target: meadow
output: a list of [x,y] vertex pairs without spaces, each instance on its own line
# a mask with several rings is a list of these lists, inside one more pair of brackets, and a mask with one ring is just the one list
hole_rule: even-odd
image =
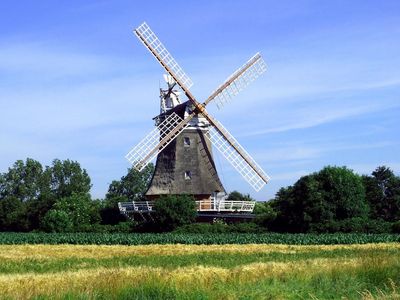
[[65,244],[51,245],[38,244],[0,245],[0,298],[5,299],[184,299],[393,299],[400,299],[400,243],[365,243],[367,244],[307,245],[263,244],[186,245],[182,244],[122,245],[69,245]]

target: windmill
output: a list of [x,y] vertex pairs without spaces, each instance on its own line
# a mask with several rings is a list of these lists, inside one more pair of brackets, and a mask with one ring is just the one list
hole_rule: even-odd
[[[259,191],[269,180],[268,175],[263,171],[230,133],[213,117],[204,108],[211,102],[215,102],[219,109],[266,70],[266,66],[260,54],[256,54],[237,70],[202,103],[197,100],[191,92],[192,81],[175,60],[145,22],[133,31],[139,39],[161,65],[167,73],[164,77],[168,87],[166,90],[160,89],[160,113],[155,119],[156,127],[131,150],[126,156],[133,167],[140,171],[157,156],[155,171],[146,195],[147,200],[153,200],[164,194],[191,194],[199,201],[206,201],[226,193],[218,176],[213,159],[211,145],[215,147],[232,165],[255,190]],[[184,102],[180,101],[183,93],[188,100]]]

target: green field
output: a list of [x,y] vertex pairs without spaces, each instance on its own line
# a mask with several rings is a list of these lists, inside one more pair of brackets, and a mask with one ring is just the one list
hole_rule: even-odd
[[400,299],[400,243],[380,243],[376,244],[334,245],[285,245],[281,244],[209,245],[161,245],[157,244],[132,246],[114,245],[0,245],[0,298],[9,299],[51,299],[55,298],[68,299],[343,299]]
[[400,234],[375,234],[353,233],[315,234],[307,234],[253,233],[214,233],[204,234],[184,233],[180,234],[176,233],[163,233],[159,234],[155,233],[92,233],[12,233],[0,232],[0,244],[70,244],[89,245],[93,244],[100,245],[136,245],[159,244],[222,244],[276,244],[309,245],[354,244],[379,243],[400,242]]

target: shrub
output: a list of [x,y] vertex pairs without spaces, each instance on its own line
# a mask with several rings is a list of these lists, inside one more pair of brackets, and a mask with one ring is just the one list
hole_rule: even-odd
[[48,211],[43,220],[41,226],[44,231],[49,232],[72,232],[73,230],[73,223],[69,216],[67,212],[61,210],[57,210],[53,209],[49,211]]
[[96,202],[92,201],[89,194],[77,194],[73,193],[72,196],[60,198],[46,214],[42,223],[41,222],[41,227],[44,231],[51,232],[85,232],[92,231],[91,228],[94,224],[99,223],[100,217]]
[[400,221],[398,221],[393,223],[392,222],[391,229],[394,234],[395,233],[400,233]]
[[154,208],[155,213],[154,214],[155,226],[161,231],[171,231],[175,229],[180,226],[189,224],[194,222],[197,214],[195,201],[193,197],[188,195],[167,195],[161,197],[155,201]]

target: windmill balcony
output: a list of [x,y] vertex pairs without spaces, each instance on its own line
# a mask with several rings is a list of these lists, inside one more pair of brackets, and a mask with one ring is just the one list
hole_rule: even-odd
[[[217,201],[210,199],[212,200],[200,200],[196,201],[196,208],[198,212],[227,212],[234,213],[232,212],[243,213],[252,213],[255,205],[255,201],[222,200]],[[119,209],[122,214],[139,213],[148,213],[153,212],[154,201],[133,201],[129,202],[118,202]]]

